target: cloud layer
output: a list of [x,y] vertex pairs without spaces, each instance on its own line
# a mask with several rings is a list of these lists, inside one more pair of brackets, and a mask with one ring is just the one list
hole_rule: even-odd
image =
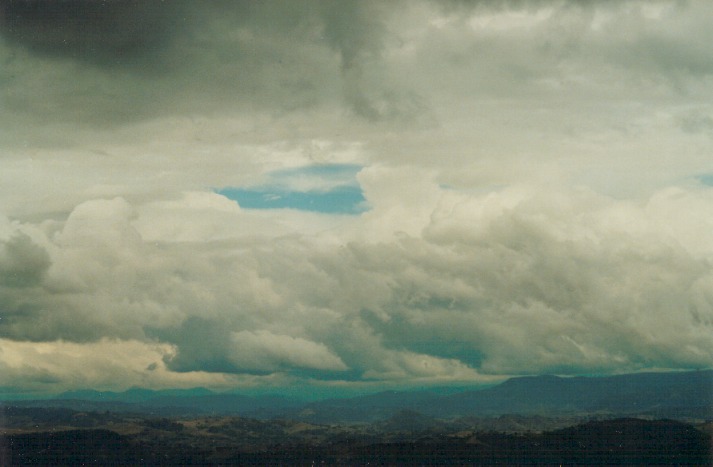
[[[709,5],[703,2],[448,1],[388,2],[355,1],[173,2],[12,0],[0,6],[0,336],[0,369],[7,392],[48,392],[87,386],[102,388],[195,386],[256,388],[304,385],[371,387],[480,382],[515,374],[546,373],[581,374],[713,366],[713,192],[710,186],[713,109],[708,101],[713,83]],[[224,187],[245,194],[328,197],[346,189],[359,198],[358,209],[311,209],[304,203],[242,205]]]

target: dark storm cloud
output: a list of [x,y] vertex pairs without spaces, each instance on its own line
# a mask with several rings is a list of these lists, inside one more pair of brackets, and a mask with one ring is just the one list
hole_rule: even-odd
[[[699,44],[706,44],[705,23],[688,25],[673,17],[667,24],[676,29],[668,35],[660,24],[641,23],[636,2],[528,1],[442,0],[429,2],[434,12],[451,13],[465,22],[474,14],[501,12],[529,13],[549,9],[555,12],[522,41],[523,27],[494,41],[486,36],[471,35],[472,47],[458,51],[460,43],[442,43],[423,56],[424,65],[415,82],[392,58],[405,40],[398,22],[408,3],[345,0],[337,2],[310,0],[277,1],[209,0],[198,2],[145,0],[9,0],[0,4],[0,34],[6,41],[0,45],[0,102],[8,113],[8,124],[27,118],[30,123],[68,122],[92,125],[122,123],[170,115],[200,115],[237,112],[246,108],[281,114],[309,108],[341,106],[367,121],[434,122],[432,106],[437,93],[435,88],[417,89],[418,79],[430,79],[444,86],[438,71],[447,65],[440,58],[449,56],[474,66],[468,77],[468,92],[507,88],[508,96],[516,87],[531,85],[553,76],[561,60],[578,58],[591,69],[603,69],[615,63],[624,64],[624,69],[669,74],[678,81],[689,74],[709,74],[710,52],[705,46],[691,47],[692,42],[675,30],[688,31],[700,37]],[[614,13],[604,34],[587,34],[596,11],[604,9]],[[569,16],[578,18],[571,24],[564,20]],[[667,2],[650,2],[654,7]]]
[[51,264],[49,255],[43,248],[37,245],[26,235],[19,234],[4,242],[0,242],[0,286],[23,287],[38,285]]
[[173,371],[201,371],[233,373],[242,371],[226,358],[225,349],[229,346],[230,336],[230,331],[224,324],[198,317],[190,317],[176,329],[162,330],[151,330],[149,334],[153,334],[165,341],[180,343],[180,347],[175,355],[165,357],[166,366]]
[[5,240],[0,240],[0,336],[25,336],[28,329],[32,328],[37,332],[36,337],[47,337],[46,329],[41,331],[42,325],[29,323],[41,316],[44,310],[29,297],[40,293],[40,287],[51,265],[51,260],[47,251],[24,233],[17,233]]
[[337,2],[316,2],[312,0],[300,0],[288,3],[271,1],[262,2],[210,0],[203,2],[144,0],[9,0],[0,5],[1,34],[5,37],[38,52],[111,63],[112,59],[140,54],[155,48],[169,46],[171,41],[188,33],[188,25],[193,26],[195,35],[205,33],[211,22],[224,21],[236,28],[244,27],[263,30],[270,34],[302,35],[309,34],[309,29],[320,28],[326,42],[339,53],[345,69],[352,69],[363,56],[378,53],[385,30],[380,23],[372,3],[352,0]]
[[88,0],[9,0],[0,4],[0,33],[9,41],[26,47],[34,52],[51,56],[68,57],[108,66],[127,64],[143,57],[152,56],[155,49],[163,47],[177,34],[181,32],[184,21],[185,2],[179,1],[168,3],[156,0],[110,0],[106,1]]
[[[6,89],[0,97],[15,112],[36,118],[65,120],[67,116],[82,123],[128,121],[165,115],[233,110],[247,104],[264,109],[287,111],[342,101],[354,114],[370,120],[402,119],[423,110],[423,105],[414,94],[391,87],[380,73],[379,57],[386,31],[382,21],[392,9],[372,2],[266,1],[214,1],[62,0],[10,0],[0,5],[0,34],[5,40],[5,65],[0,75]],[[46,70],[43,79],[33,76],[39,67]]]

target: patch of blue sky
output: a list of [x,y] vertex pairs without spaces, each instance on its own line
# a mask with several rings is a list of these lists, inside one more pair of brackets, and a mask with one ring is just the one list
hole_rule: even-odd
[[359,165],[339,164],[331,164],[285,169],[270,173],[267,181],[264,185],[249,187],[226,187],[216,192],[235,201],[244,209],[291,209],[333,214],[358,214],[368,209],[363,193],[356,179],[356,175],[361,169]]
[[334,214],[357,214],[366,211],[366,202],[360,187],[342,186],[325,192],[319,191],[302,192],[294,191],[280,191],[258,188],[251,189],[231,188],[218,190],[218,193],[235,201],[243,208],[250,209],[292,209],[325,213]]
[[699,181],[705,185],[709,186],[713,186],[713,174],[703,174],[696,177]]

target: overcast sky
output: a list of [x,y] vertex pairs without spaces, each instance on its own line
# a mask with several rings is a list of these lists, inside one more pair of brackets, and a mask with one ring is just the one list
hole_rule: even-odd
[[155,388],[203,386],[217,389],[330,391],[486,383],[521,374],[597,374],[713,367],[713,3],[708,1],[442,0],[238,1],[10,0],[0,3],[0,372],[2,393],[47,393],[85,387],[120,390],[133,386]]

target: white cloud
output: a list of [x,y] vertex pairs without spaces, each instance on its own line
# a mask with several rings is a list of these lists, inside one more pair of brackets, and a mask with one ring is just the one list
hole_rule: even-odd
[[172,351],[170,345],[105,339],[92,344],[80,344],[62,341],[40,342],[20,342],[0,338],[0,370],[8,377],[3,385],[43,394],[72,389],[96,388],[102,390],[124,390],[133,387],[144,387],[157,389],[179,387],[189,388],[199,386],[220,388],[231,387],[236,382],[226,375],[199,372],[185,373],[167,372],[160,358]]
[[[131,225],[147,214],[153,223],[172,222],[158,214],[180,207],[184,223],[199,220],[225,202],[210,195],[157,205],[144,214],[121,199],[88,202],[75,209],[58,233],[43,240],[52,265],[33,287],[32,298],[5,283],[2,332],[16,341],[72,341],[81,354],[109,338],[167,345],[176,352],[162,355],[170,374],[197,371],[251,375],[311,370],[313,378],[339,379],[339,374],[388,381],[445,381],[482,380],[483,375],[539,372],[586,372],[710,366],[713,347],[710,330],[713,325],[711,248],[695,241],[707,224],[704,217],[689,221],[694,228],[667,226],[670,211],[700,213],[710,204],[707,188],[664,190],[645,202],[617,200],[585,190],[544,190],[540,187],[471,194],[431,186],[412,207],[421,212],[421,231],[402,232],[400,220],[414,217],[389,208],[389,198],[362,219],[365,227],[384,221],[380,235],[363,237],[346,224],[324,234],[298,233],[277,239],[271,236],[185,242],[175,235],[145,241]],[[241,210],[234,208],[219,213],[240,216]]]
[[237,367],[252,370],[273,371],[283,368],[302,368],[339,371],[348,369],[338,356],[333,353],[324,345],[301,338],[275,334],[265,330],[260,331],[241,331],[232,333],[231,337],[232,343],[229,358]]

